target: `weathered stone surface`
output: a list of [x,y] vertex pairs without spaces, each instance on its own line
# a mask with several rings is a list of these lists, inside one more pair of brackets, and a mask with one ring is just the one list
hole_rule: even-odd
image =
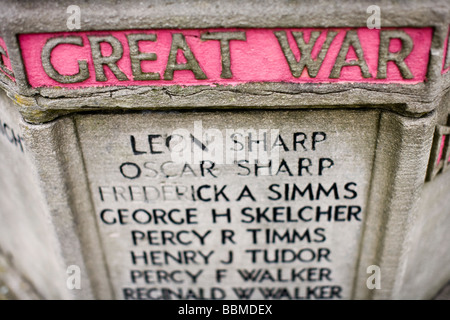
[[[447,232],[449,225],[448,183],[450,147],[449,96],[450,79],[449,44],[450,5],[447,0],[380,3],[382,30],[365,28],[371,2],[289,1],[205,1],[162,2],[120,1],[106,5],[97,2],[80,4],[81,14],[80,29],[68,31],[66,10],[72,1],[7,1],[0,4],[0,85],[5,91],[0,94],[0,151],[3,156],[0,166],[0,243],[1,253],[41,298],[81,299],[238,298],[247,293],[252,298],[431,299],[450,277]],[[367,284],[369,266],[380,267],[382,288],[371,290]],[[75,265],[81,273],[81,288],[70,291],[67,270]],[[256,164],[241,149],[254,152],[259,147]],[[253,271],[254,280],[243,279]],[[319,209],[319,221],[312,221]]]

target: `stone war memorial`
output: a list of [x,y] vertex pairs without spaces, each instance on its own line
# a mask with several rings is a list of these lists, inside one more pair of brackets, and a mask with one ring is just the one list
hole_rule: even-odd
[[26,1],[5,0],[0,3],[0,280],[20,297],[39,299],[199,300],[433,299],[450,280],[450,3],[446,1],[191,1]]

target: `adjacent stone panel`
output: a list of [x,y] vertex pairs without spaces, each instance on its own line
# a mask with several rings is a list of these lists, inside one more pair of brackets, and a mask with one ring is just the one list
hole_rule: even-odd
[[32,283],[37,292],[41,297],[57,299],[64,296],[66,289],[63,272],[60,267],[58,259],[56,239],[53,230],[53,225],[44,201],[43,194],[39,186],[34,166],[27,151],[25,138],[20,127],[21,117],[10,100],[3,91],[0,91],[0,152],[1,156],[0,177],[0,201],[1,205],[0,212],[1,229],[0,236],[0,253],[4,255],[16,272]]
[[76,116],[76,124],[110,277],[117,299],[168,299],[187,298],[198,299],[281,298],[304,299],[327,298],[350,298],[359,249],[359,242],[365,213],[380,111],[318,110],[314,111],[282,111],[186,113],[163,113],[151,112],[101,115],[97,114]]

